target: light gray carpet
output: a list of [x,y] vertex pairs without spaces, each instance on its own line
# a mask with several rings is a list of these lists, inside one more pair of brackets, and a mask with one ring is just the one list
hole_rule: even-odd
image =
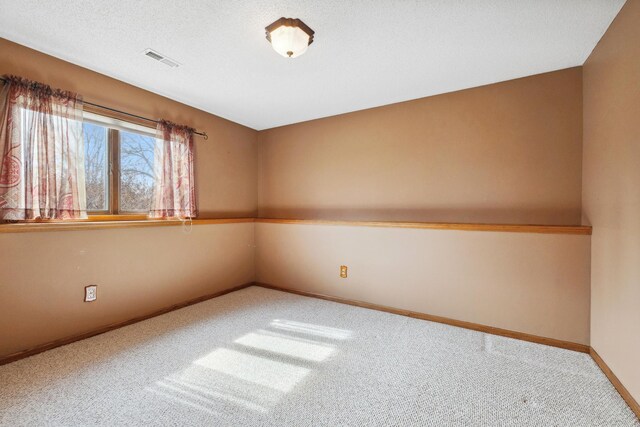
[[13,426],[66,425],[96,425],[319,426],[419,425],[426,426],[640,426],[636,418],[588,355],[380,312],[253,287],[0,367],[0,425]]

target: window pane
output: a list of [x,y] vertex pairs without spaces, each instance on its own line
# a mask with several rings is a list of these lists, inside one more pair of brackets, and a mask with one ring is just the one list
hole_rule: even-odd
[[142,134],[120,131],[120,212],[148,212],[150,208],[153,194],[154,176],[154,161],[155,137]]
[[107,128],[97,125],[84,122],[83,128],[85,151],[85,174],[87,206],[87,211],[107,211],[109,207],[108,171]]

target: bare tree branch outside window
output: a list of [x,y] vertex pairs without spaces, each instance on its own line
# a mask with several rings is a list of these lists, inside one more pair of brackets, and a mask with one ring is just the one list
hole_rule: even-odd
[[154,154],[156,141],[155,137],[141,134],[125,132],[120,132],[120,207],[122,211],[130,212],[149,211],[151,204],[153,194],[154,176]]
[[83,126],[85,153],[85,177],[86,185],[87,211],[104,211],[108,210],[108,186],[107,129],[104,127],[85,122]]

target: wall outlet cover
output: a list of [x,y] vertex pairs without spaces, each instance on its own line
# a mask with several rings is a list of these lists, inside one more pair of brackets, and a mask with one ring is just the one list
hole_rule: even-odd
[[348,267],[343,265],[341,266],[340,267],[340,277],[343,278],[347,278],[347,273]]
[[97,298],[97,285],[90,285],[85,287],[85,296],[84,301],[87,302],[91,302],[96,300]]

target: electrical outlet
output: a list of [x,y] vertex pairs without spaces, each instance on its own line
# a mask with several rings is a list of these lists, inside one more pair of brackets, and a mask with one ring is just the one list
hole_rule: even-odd
[[97,298],[97,285],[90,285],[85,287],[85,296],[84,301],[87,302],[91,302],[96,300]]
[[340,267],[340,277],[343,278],[347,278],[347,273],[348,267],[343,265],[341,266]]

